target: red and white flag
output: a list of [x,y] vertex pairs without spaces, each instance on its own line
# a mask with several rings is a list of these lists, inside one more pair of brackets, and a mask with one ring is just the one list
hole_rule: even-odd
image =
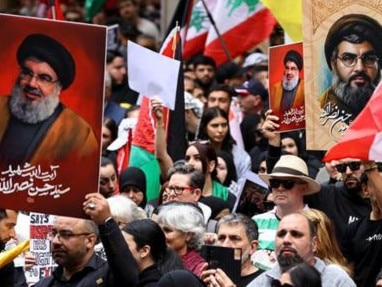
[[[207,38],[208,32],[211,26],[211,22],[207,15],[207,11],[204,6],[202,1],[198,1],[193,8],[190,22],[188,28],[185,42],[183,50],[183,58],[187,59],[199,53],[203,52]],[[218,0],[204,0],[205,5],[206,5],[209,12],[212,13],[214,10]]]
[[374,92],[368,103],[362,111],[350,125],[339,142],[328,150],[323,160],[325,162],[349,157],[364,160],[382,161],[382,83],[380,83]]
[[[266,8],[257,0],[249,0],[245,1],[218,1],[212,13],[217,28],[223,39],[232,58],[234,58],[249,50],[268,38],[276,25],[276,21],[271,12]],[[215,31],[211,24],[208,34],[204,54],[215,59],[217,66],[229,60]]]
[[[160,172],[158,163],[155,154],[155,138],[154,119],[152,116],[148,98],[144,96],[139,113],[138,122],[132,137],[132,144],[130,154],[129,166],[139,167],[145,172],[147,181],[147,195],[148,201],[158,197],[160,184],[159,179]],[[185,134],[184,95],[182,65],[181,65],[178,79],[173,79],[177,81],[177,88],[175,106],[174,112],[164,108],[164,118],[169,120],[166,125],[167,135],[167,151],[174,161],[184,157],[186,147]],[[187,27],[191,14],[191,10],[193,6],[193,0],[179,0],[178,5],[168,29],[160,51],[162,55],[182,61],[182,38],[181,34]]]

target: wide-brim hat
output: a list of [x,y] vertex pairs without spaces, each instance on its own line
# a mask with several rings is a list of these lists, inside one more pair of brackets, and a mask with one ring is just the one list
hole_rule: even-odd
[[291,155],[282,155],[279,160],[275,165],[272,171],[272,173],[268,174],[259,174],[260,178],[269,185],[269,179],[274,178],[286,177],[291,178],[296,178],[307,183],[308,187],[304,194],[307,195],[317,193],[321,187],[319,183],[308,175],[308,169],[306,164],[304,160],[297,156]]

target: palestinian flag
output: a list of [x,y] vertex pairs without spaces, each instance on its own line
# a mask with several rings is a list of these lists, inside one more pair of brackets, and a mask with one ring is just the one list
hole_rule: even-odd
[[[155,156],[155,129],[154,122],[149,105],[149,100],[145,97],[143,97],[137,125],[134,132],[132,142],[129,165],[141,168],[145,173],[147,181],[147,196],[148,200],[157,198],[160,190],[160,172],[159,165]],[[182,65],[180,65],[175,106],[175,110],[170,112],[165,110],[165,115],[167,118],[167,140],[168,152],[174,161],[185,157],[184,156],[186,146],[185,135],[184,96],[183,78]],[[163,55],[182,61],[182,39],[181,35],[185,33],[186,28],[190,18],[193,1],[187,0],[180,0],[168,30],[167,36],[163,42],[160,53]],[[180,28],[175,28],[177,23]]]

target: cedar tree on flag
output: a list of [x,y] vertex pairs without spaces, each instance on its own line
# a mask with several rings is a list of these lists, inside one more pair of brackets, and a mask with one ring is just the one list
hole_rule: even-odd
[[[246,52],[268,38],[271,34],[276,24],[276,21],[271,12],[260,3],[259,0],[228,0],[224,1],[218,1],[212,15],[221,36],[232,58],[234,58]],[[215,60],[217,65],[224,63],[229,59],[226,54],[215,30],[211,25],[206,42],[204,54],[211,57]]]
[[[201,0],[196,3],[196,4],[193,8],[191,18],[187,32],[186,38],[183,51],[183,58],[186,59],[190,58],[195,55],[203,52],[209,29],[211,25],[210,19],[208,17],[207,12]],[[215,5],[216,7],[217,0],[203,0],[210,12],[214,11]]]

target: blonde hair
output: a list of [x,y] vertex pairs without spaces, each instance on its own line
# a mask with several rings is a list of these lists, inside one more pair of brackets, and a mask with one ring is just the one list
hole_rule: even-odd
[[325,213],[316,209],[307,209],[299,211],[299,213],[304,215],[312,222],[313,222],[316,228],[317,246],[315,253],[315,256],[327,262],[336,264],[343,268],[350,276],[352,274],[348,264],[340,249],[336,236],[335,232],[335,228],[333,223],[328,217]]

